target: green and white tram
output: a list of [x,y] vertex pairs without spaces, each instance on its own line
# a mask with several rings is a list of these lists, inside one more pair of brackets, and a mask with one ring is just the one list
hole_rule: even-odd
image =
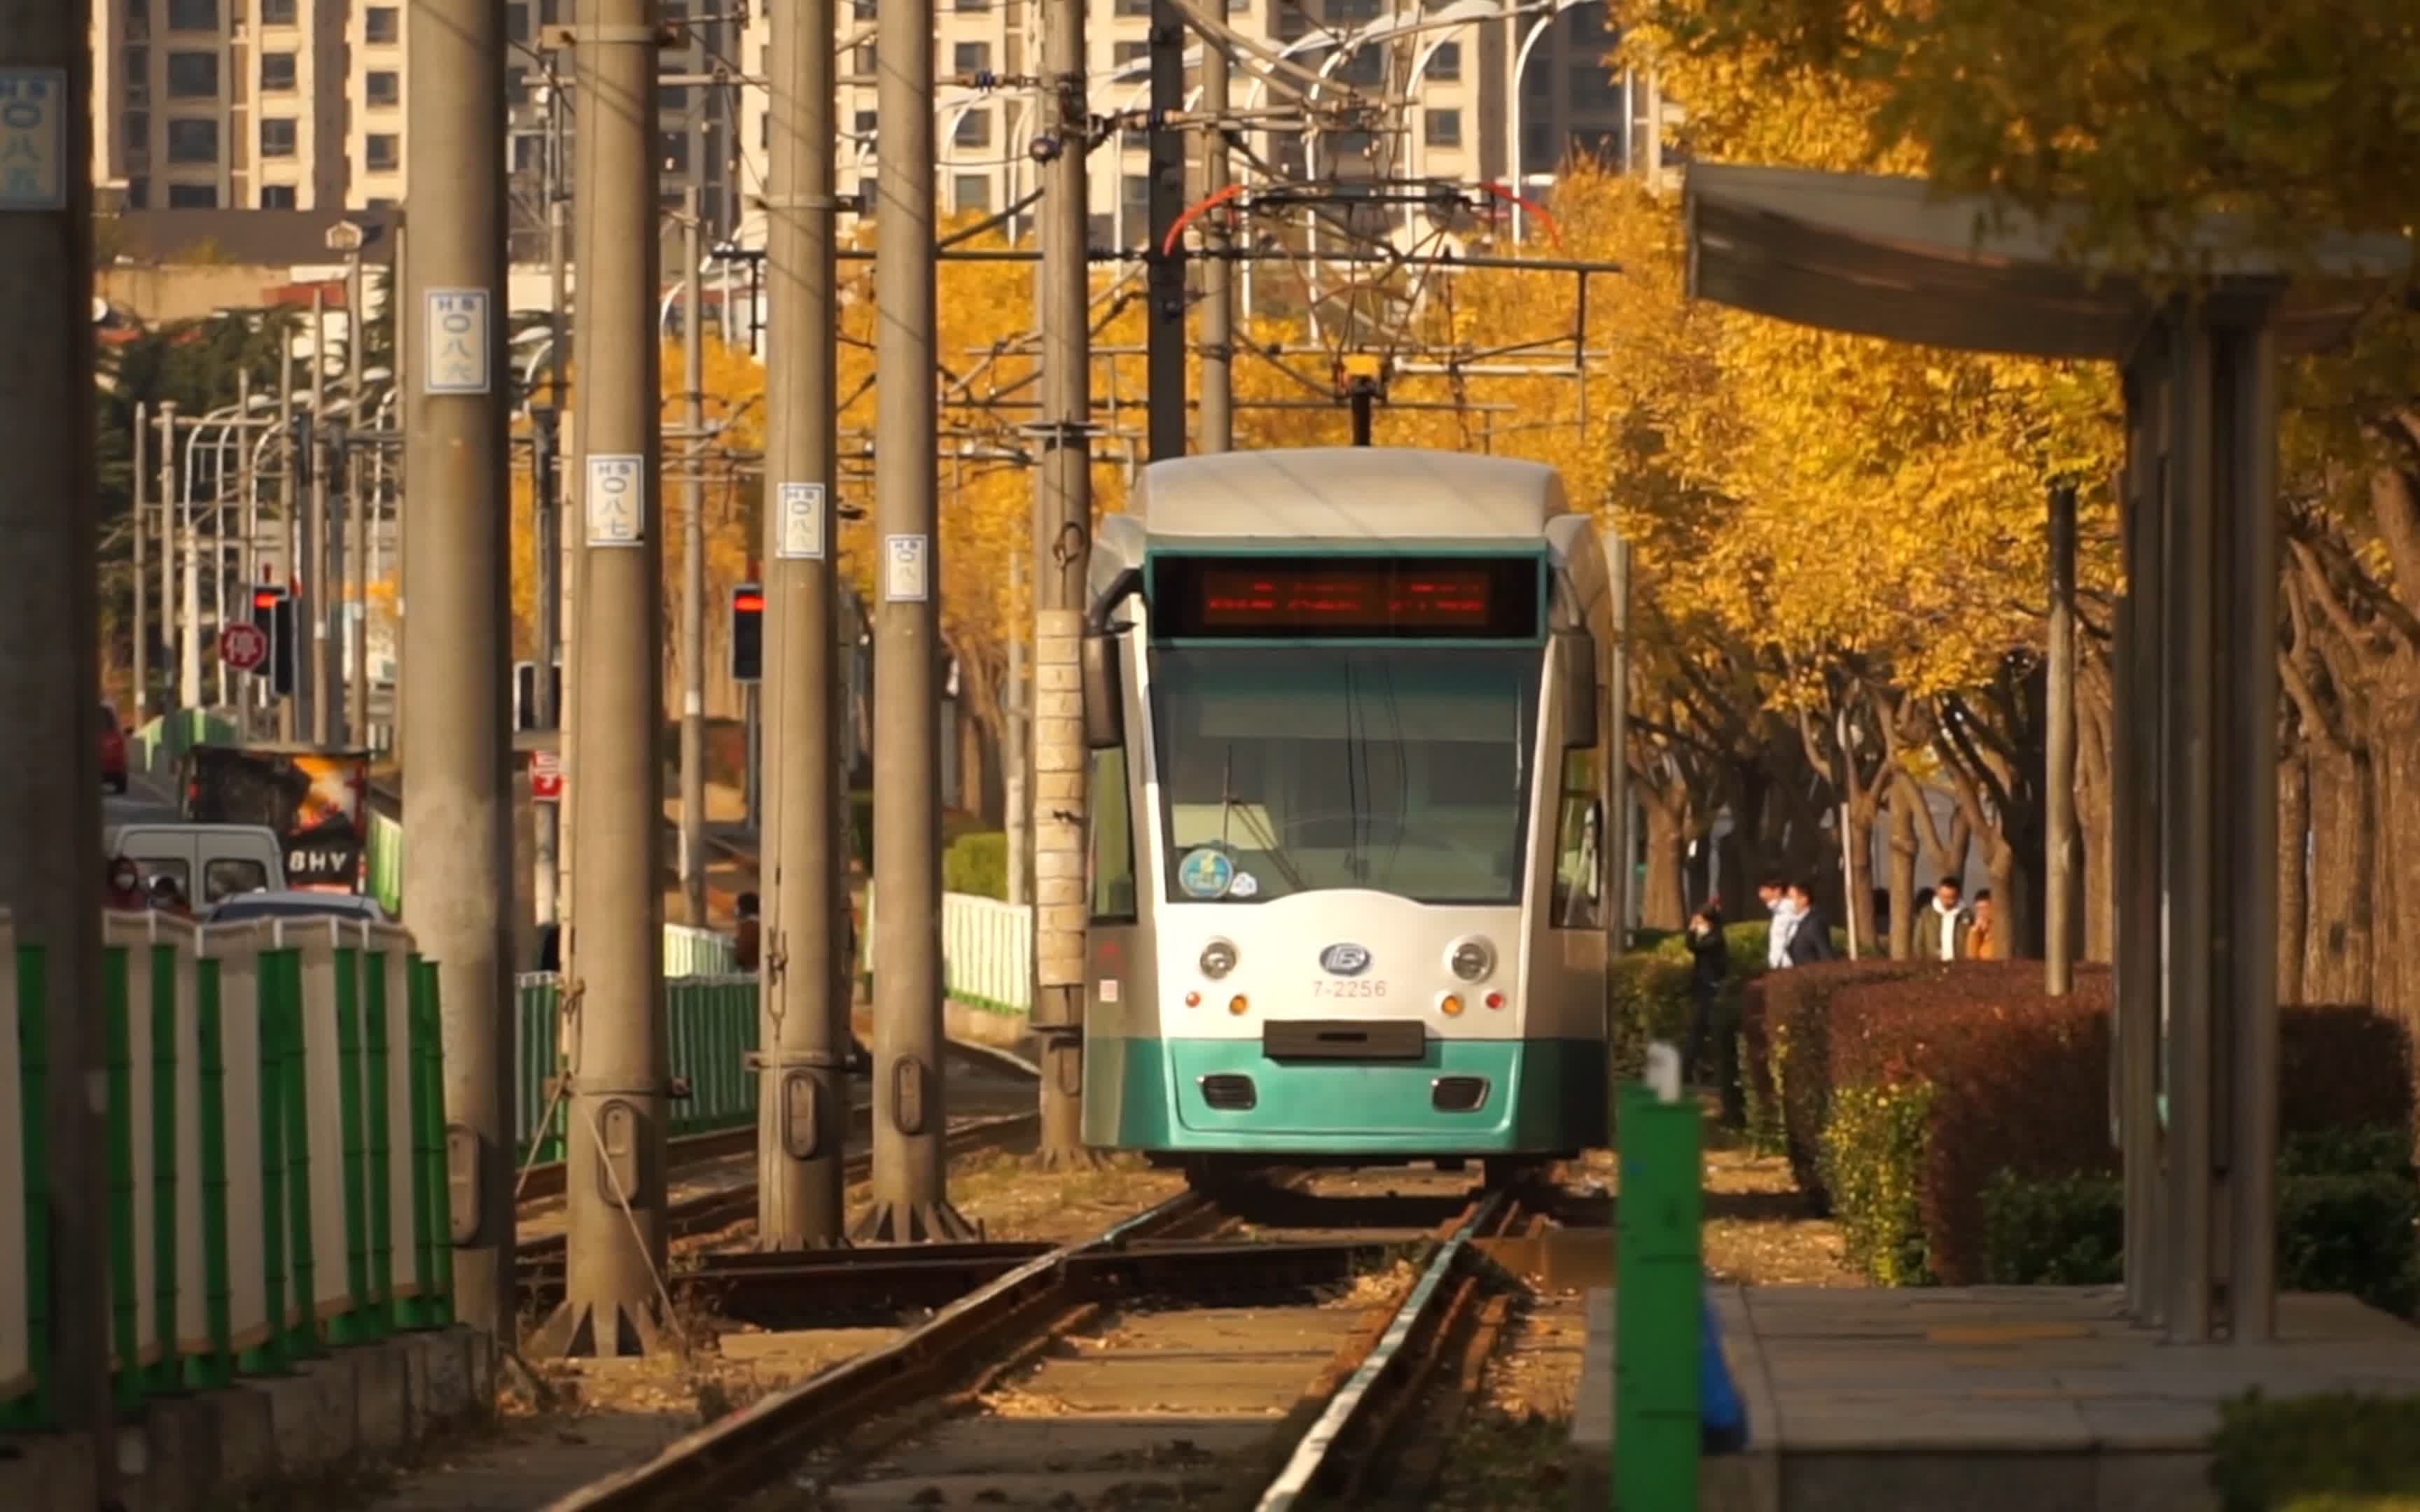
[[1264,1164],[1369,1164],[1476,1157],[1512,1168],[1604,1144],[1606,1131],[1606,963],[1623,912],[1621,830],[1624,684],[1610,545],[1589,517],[1570,511],[1555,471],[1528,462],[1412,450],[1344,448],[1221,454],[1147,467],[1127,514],[1104,519],[1093,556],[1083,689],[1093,782],[1083,1115],[1086,1143],[1182,1158],[1203,1169]]

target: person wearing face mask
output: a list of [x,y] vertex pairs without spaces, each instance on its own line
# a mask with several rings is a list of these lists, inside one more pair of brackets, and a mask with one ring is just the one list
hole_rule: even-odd
[[122,856],[112,858],[106,874],[104,908],[122,911],[142,911],[149,905],[145,894],[140,870],[131,858]]
[[1760,900],[1767,908],[1770,916],[1767,964],[1769,969],[1784,969],[1792,964],[1789,952],[1789,943],[1796,922],[1796,916],[1789,898],[1787,885],[1776,876],[1761,883],[1758,889]]

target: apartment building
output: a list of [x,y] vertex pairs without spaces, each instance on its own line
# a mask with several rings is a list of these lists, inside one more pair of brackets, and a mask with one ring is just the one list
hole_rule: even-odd
[[[1569,6],[1551,0],[1228,0],[1229,23],[1336,85],[1415,98],[1393,130],[1372,132],[1249,132],[1245,143],[1286,177],[1510,182],[1516,133],[1525,181],[1540,189],[1574,148],[1627,162],[1641,98],[1614,75],[1602,0]],[[1031,71],[1039,54],[1039,6],[1028,0],[939,0],[936,20],[938,195],[944,214],[1004,211],[1037,187],[1039,169],[1028,152],[1034,128],[1030,97],[1021,89],[984,87],[981,76],[1012,77]],[[839,189],[871,197],[876,173],[875,0],[845,0],[840,8]],[[1149,0],[1092,0],[1087,29],[1094,113],[1139,112],[1148,106]],[[1145,132],[1132,130],[1094,156],[1090,185],[1094,244],[1132,246],[1143,239],[1149,188]],[[768,101],[760,88],[742,94],[737,172],[742,200],[763,183],[770,140]],[[768,69],[767,9],[783,0],[755,6],[740,44],[752,76]],[[1238,110],[1275,104],[1264,85],[1239,71],[1230,90]],[[762,215],[744,210],[735,223],[743,244],[760,240]]]

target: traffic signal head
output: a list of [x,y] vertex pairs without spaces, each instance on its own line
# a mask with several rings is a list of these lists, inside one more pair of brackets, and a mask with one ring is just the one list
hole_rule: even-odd
[[288,696],[293,691],[295,667],[292,604],[287,587],[276,584],[258,584],[252,589],[251,620],[269,638],[269,656],[263,671],[271,679],[272,690],[278,696]]
[[762,586],[756,583],[745,583],[735,587],[732,594],[731,675],[736,682],[755,683],[761,680],[763,662],[762,629],[765,601]]

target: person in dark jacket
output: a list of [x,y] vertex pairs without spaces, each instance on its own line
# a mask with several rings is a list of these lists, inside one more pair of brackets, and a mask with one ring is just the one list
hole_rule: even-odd
[[761,944],[760,900],[754,891],[739,893],[736,907],[735,963],[739,972],[752,974],[758,970]]
[[1713,1021],[1715,1004],[1728,972],[1728,949],[1719,897],[1709,898],[1704,907],[1689,919],[1685,937],[1693,961],[1691,979],[1692,1011],[1683,1053],[1682,1075],[1692,1085],[1699,1085],[1701,1060]]
[[1817,906],[1804,884],[1792,884],[1789,896],[1799,914],[1799,920],[1790,938],[1788,948],[1791,964],[1794,966],[1838,959],[1830,938],[1832,927],[1823,912]]

